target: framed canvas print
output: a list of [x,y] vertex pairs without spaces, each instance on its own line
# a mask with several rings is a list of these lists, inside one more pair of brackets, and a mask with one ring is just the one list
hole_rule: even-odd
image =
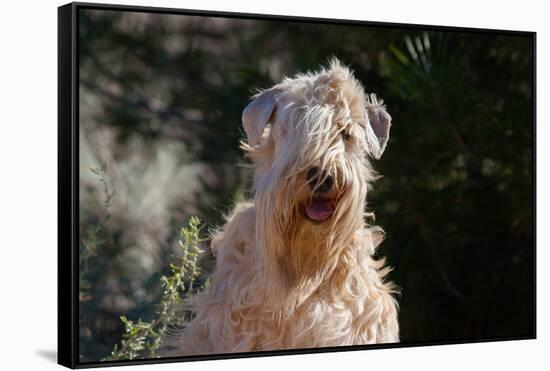
[[58,107],[59,125],[58,234],[59,364],[73,368],[478,342],[536,338],[535,257],[535,32],[480,29],[95,4],[71,3],[58,8]]

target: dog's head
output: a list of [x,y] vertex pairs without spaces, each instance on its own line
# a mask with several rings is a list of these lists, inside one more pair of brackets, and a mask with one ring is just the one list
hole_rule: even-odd
[[[374,95],[367,96],[363,88],[349,69],[341,65],[339,61],[333,60],[328,68],[323,68],[318,73],[299,74],[257,94],[243,112],[242,120],[248,141],[242,145],[254,163],[258,237],[271,241],[285,237],[288,241],[279,241],[287,248],[305,250],[304,243],[311,244],[320,239],[333,245],[340,240],[351,237],[354,231],[362,227],[368,181],[374,177],[367,157],[380,158],[388,141],[391,117]],[[300,241],[303,246],[294,246]]]

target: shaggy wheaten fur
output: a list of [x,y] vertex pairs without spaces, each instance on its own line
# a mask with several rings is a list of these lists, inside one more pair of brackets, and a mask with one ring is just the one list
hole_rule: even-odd
[[399,331],[396,303],[392,284],[384,281],[387,271],[382,260],[374,260],[373,254],[383,238],[382,229],[365,224],[366,189],[375,177],[367,158],[380,158],[388,139],[391,118],[374,95],[368,96],[348,68],[333,60],[328,67],[316,73],[299,74],[257,94],[243,113],[242,120],[248,141],[242,145],[254,166],[254,201],[238,204],[221,230],[213,236],[212,245],[217,261],[210,288],[196,297],[192,304],[196,317],[170,341],[176,355],[183,355],[367,344],[399,341]]

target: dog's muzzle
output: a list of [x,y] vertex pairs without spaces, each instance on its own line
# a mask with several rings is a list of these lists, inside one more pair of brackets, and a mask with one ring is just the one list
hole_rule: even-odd
[[[334,184],[334,180],[331,175],[327,175],[323,172],[320,171],[318,167],[312,167],[308,172],[307,177],[307,181],[311,189],[318,193],[325,193],[329,192],[332,188]],[[320,178],[324,179],[322,183],[318,185],[316,180]]]
[[[307,174],[307,181],[311,190],[315,192],[313,197],[309,199],[304,208],[305,217],[314,222],[323,222],[329,219],[335,210],[336,204],[335,200],[326,196],[332,189],[334,185],[334,180],[332,176],[324,173],[317,167],[312,167]],[[318,184],[317,179],[323,179],[322,183]]]

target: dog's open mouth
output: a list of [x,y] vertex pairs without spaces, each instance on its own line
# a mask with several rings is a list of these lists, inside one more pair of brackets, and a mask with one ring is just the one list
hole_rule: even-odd
[[315,197],[310,200],[304,207],[304,211],[307,217],[311,220],[315,222],[323,222],[331,217],[335,209],[336,204],[334,200],[329,198]]

